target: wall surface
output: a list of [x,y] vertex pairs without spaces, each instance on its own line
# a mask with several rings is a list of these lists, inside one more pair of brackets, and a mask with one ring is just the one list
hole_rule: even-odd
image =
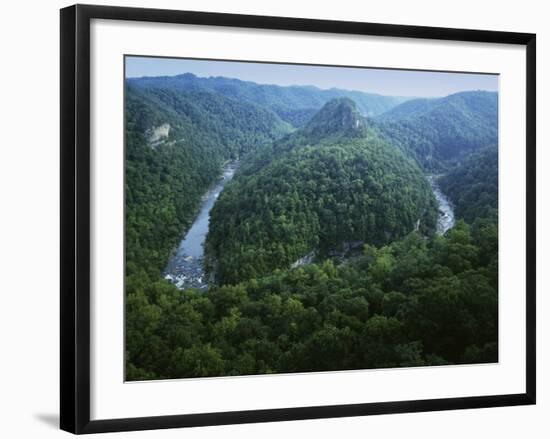
[[[0,279],[1,283],[0,334],[0,436],[8,438],[54,438],[68,435],[57,430],[58,414],[58,313],[59,255],[58,213],[59,209],[58,118],[59,90],[58,9],[71,3],[56,0],[46,2],[30,1],[3,4],[0,29],[1,37],[0,98],[2,129],[0,172],[0,196],[2,211],[0,218]],[[550,382],[543,370],[548,367],[550,325],[541,317],[549,312],[549,302],[543,297],[550,284],[550,236],[542,225],[550,222],[549,196],[550,174],[542,172],[550,165],[550,153],[541,146],[547,144],[550,94],[545,78],[550,76],[550,34],[544,2],[532,0],[516,2],[465,0],[459,2],[390,0],[379,2],[360,2],[349,0],[330,2],[231,0],[145,1],[103,0],[102,4],[303,17],[528,32],[537,33],[538,57],[538,272],[538,347],[539,351],[538,406],[294,422],[119,434],[108,437],[170,438],[185,435],[189,438],[235,438],[324,437],[447,438],[549,438]]]

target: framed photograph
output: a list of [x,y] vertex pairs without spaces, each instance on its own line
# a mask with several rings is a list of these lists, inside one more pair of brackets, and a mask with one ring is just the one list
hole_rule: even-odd
[[535,404],[535,34],[179,11],[76,5],[61,10],[61,428],[74,433],[87,433]]

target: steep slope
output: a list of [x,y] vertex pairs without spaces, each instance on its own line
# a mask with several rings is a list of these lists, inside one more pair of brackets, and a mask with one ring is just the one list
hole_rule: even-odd
[[360,137],[364,140],[378,141],[380,136],[375,129],[371,120],[362,116],[358,110],[354,101],[348,98],[335,98],[330,101],[319,110],[304,127],[291,133],[251,156],[241,164],[239,172],[242,175],[251,175],[258,172],[262,168],[284,154],[299,147],[308,146],[314,146],[338,144],[343,137],[351,139]]
[[491,218],[496,221],[498,217],[498,148],[494,146],[479,151],[473,154],[463,163],[438,180],[442,190],[447,194],[454,204],[456,216],[470,223],[474,222],[476,218]]
[[451,161],[461,159],[473,151],[498,143],[498,93],[483,91],[457,93],[443,98],[431,99],[417,99],[405,102],[381,115],[376,118],[377,127],[385,137],[411,155],[426,169],[432,171],[446,169]]
[[312,140],[319,140],[333,136],[345,136],[352,137],[363,133],[366,127],[365,122],[360,113],[354,101],[348,98],[336,98],[325,104],[321,110],[314,115],[302,131],[302,134]]
[[277,268],[286,268],[298,259],[312,252],[326,255],[349,245],[357,245],[363,242],[380,245],[405,235],[420,225],[425,232],[430,232],[435,222],[435,203],[429,186],[419,168],[396,148],[380,139],[365,126],[353,101],[346,98],[328,102],[304,129],[280,141],[284,146],[280,152],[251,172],[240,173],[226,187],[211,212],[210,229],[207,240],[207,253],[215,263],[214,271],[220,283],[234,283],[266,274]]
[[342,97],[352,98],[357,104],[359,111],[364,115],[374,116],[380,114],[401,103],[405,98],[386,96],[376,94],[345,90],[334,88],[326,90],[311,86],[283,86],[260,84],[248,81],[222,77],[201,78],[189,73],[175,76],[133,78],[128,80],[130,84],[139,87],[156,88],[191,91],[208,91],[215,92],[227,97],[260,105],[273,111],[282,119],[297,127],[303,126],[315,112],[331,99]]
[[126,212],[126,244],[127,274],[131,275],[143,271],[157,277],[176,240],[191,222],[204,192],[217,179],[223,162],[233,159],[268,144],[287,133],[291,127],[269,111],[254,105],[239,102],[211,93],[138,88],[126,86],[126,153],[125,186]]

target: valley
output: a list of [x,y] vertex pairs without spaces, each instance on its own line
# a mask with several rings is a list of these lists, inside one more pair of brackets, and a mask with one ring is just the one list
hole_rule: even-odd
[[[224,187],[232,178],[236,170],[236,164],[232,163],[223,167],[222,177],[218,183],[204,195],[200,211],[189,230],[179,244],[174,254],[170,258],[164,272],[164,278],[174,284],[178,289],[197,288],[203,290],[208,289],[208,278],[206,273],[204,257],[204,246],[209,229],[210,212]],[[441,235],[445,233],[454,226],[455,222],[453,205],[443,193],[435,181],[435,177],[428,174],[427,178],[437,203],[438,214],[436,232]],[[295,268],[312,263],[315,259],[316,250],[312,250],[307,254],[299,258],[289,266]],[[346,254],[354,243],[360,243],[364,241],[356,241],[351,243],[343,242],[346,247],[343,252],[329,251],[330,258],[337,254],[340,259]],[[416,231],[420,224],[420,218],[415,227]]]
[[[126,366],[127,380],[240,375],[495,362],[498,352],[498,93],[483,91],[463,91],[439,98],[407,98],[333,88],[327,90],[311,86],[278,86],[222,77],[203,78],[188,74],[127,79],[126,88]],[[345,254],[353,246],[353,258],[333,257]]]
[[427,178],[430,184],[433,194],[437,201],[438,215],[436,231],[440,235],[444,234],[454,226],[455,222],[454,208],[453,208],[452,204],[448,198],[441,190],[437,182],[437,178],[441,176],[428,175]]
[[208,232],[210,211],[224,187],[232,178],[237,168],[237,163],[233,162],[224,165],[221,177],[214,187],[210,189],[204,194],[199,212],[185,236],[179,244],[175,253],[171,255],[167,265],[164,271],[164,278],[170,281],[179,289],[194,288],[205,289],[208,287],[208,283],[204,265],[204,243]]

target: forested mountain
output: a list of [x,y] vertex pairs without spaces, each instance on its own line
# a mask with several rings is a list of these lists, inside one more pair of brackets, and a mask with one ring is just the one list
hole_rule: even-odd
[[415,158],[428,171],[439,171],[448,169],[452,161],[463,158],[473,151],[498,143],[498,94],[493,92],[479,91],[457,93],[443,98],[431,99],[416,99],[405,102],[386,112],[376,118],[378,127],[385,137]]
[[304,129],[282,140],[285,152],[274,156],[272,160],[256,172],[240,174],[227,186],[212,210],[207,245],[208,254],[215,263],[213,270],[219,283],[233,283],[268,274],[275,269],[288,267],[295,261],[314,251],[324,256],[333,251],[339,251],[348,243],[366,243],[380,245],[402,237],[420,226],[427,234],[434,228],[436,215],[435,202],[428,183],[417,166],[395,147],[379,139],[376,134],[366,128],[352,100],[344,99],[329,101]]
[[222,163],[269,144],[290,130],[290,126],[268,110],[248,103],[243,103],[212,93],[201,91],[184,92],[157,88],[153,89],[139,88],[128,85],[126,89],[126,172],[125,180],[126,208],[126,245],[127,273],[131,275],[144,269],[157,277],[178,238],[193,220],[204,192],[218,177]]
[[[125,91],[126,155],[125,188],[126,212],[126,380],[137,380],[494,362],[498,360],[498,147],[497,127],[498,103],[495,93],[466,92],[439,99],[416,99],[399,105],[399,99],[333,89],[324,91],[313,87],[279,87],[223,78],[199,78],[189,74],[172,77],[128,79]],[[190,288],[179,290],[162,276],[171,251],[194,220],[202,197],[217,180],[224,162],[239,159],[239,167],[232,181],[227,183],[212,208],[206,250],[208,265],[217,278],[204,290]],[[437,206],[429,184],[421,169],[445,174],[437,182],[454,204],[456,217],[462,219],[443,236],[434,235]],[[310,255],[304,266],[297,260]]]
[[348,98],[336,98],[324,105],[321,110],[317,112],[300,132],[308,142],[325,141],[333,136],[340,137],[358,137],[362,134],[366,134],[366,124],[359,111],[354,101]]
[[498,149],[495,145],[479,151],[469,156],[464,162],[439,179],[440,188],[450,197],[455,206],[455,215],[470,223],[474,222],[476,218],[491,218],[496,221],[498,217]]
[[273,111],[282,119],[297,127],[303,126],[315,112],[331,99],[342,97],[352,98],[356,103],[360,112],[364,115],[372,116],[380,114],[403,102],[406,98],[387,96],[357,91],[344,90],[335,88],[326,90],[311,86],[285,86],[258,84],[253,82],[221,77],[200,78],[190,73],[174,76],[131,78],[127,82],[137,87],[157,88],[184,91],[210,91],[239,101],[257,104]]

